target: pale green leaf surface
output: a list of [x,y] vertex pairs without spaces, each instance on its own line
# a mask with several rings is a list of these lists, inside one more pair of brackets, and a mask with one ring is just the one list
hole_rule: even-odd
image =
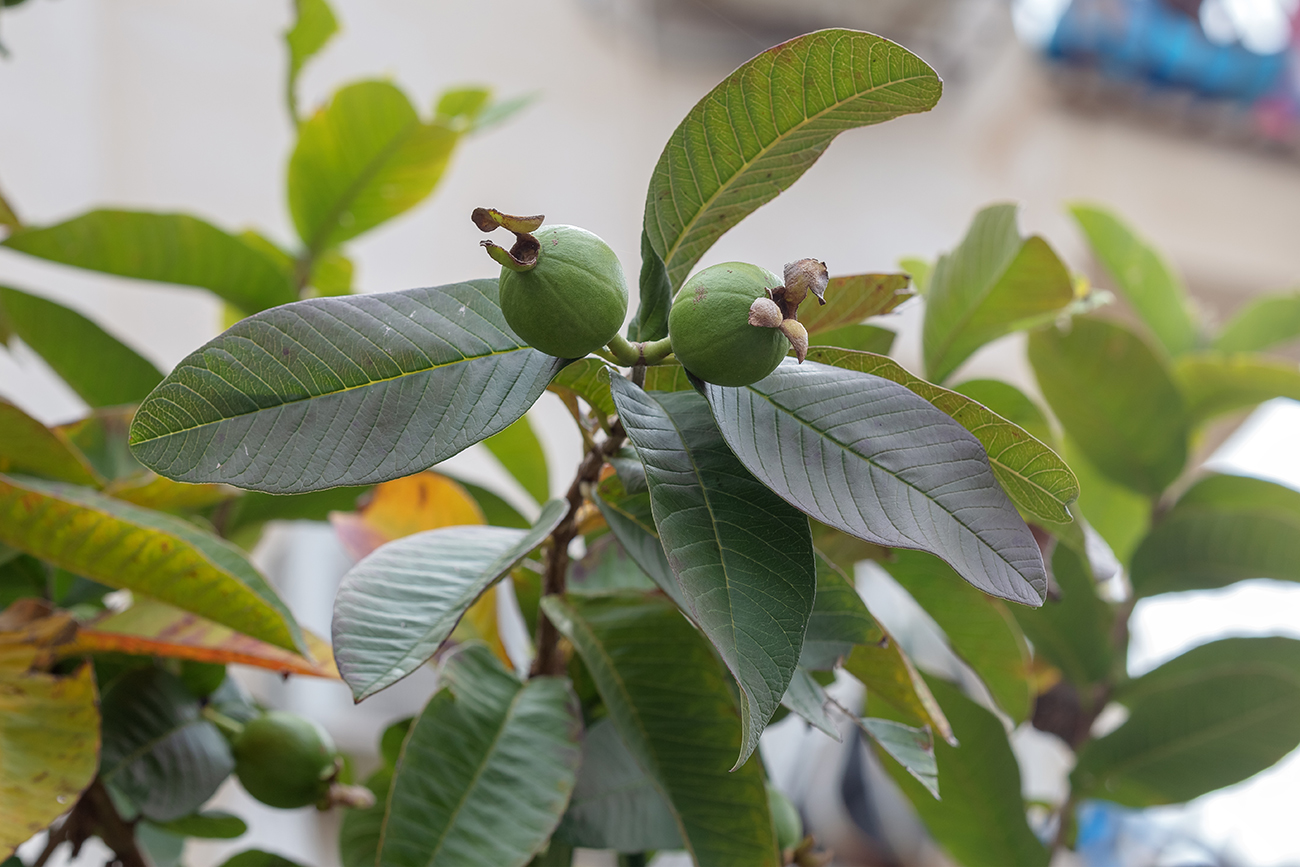
[[828,347],[869,352],[881,355],[885,355],[889,353],[897,336],[895,332],[872,325],[858,324],[860,325],[848,325],[817,333],[811,337],[810,341],[814,347]]
[[918,729],[890,719],[867,717],[858,719],[858,724],[876,743],[886,753],[937,799],[941,798],[938,780],[939,771],[935,755],[933,738],[928,729]]
[[1031,399],[1016,387],[1000,380],[986,379],[966,380],[951,389],[971,399],[1024,430],[1040,442],[1056,448],[1056,440],[1046,416],[1041,408]]
[[823,687],[803,668],[798,668],[795,673],[787,690],[781,701],[781,705],[802,718],[809,724],[826,734],[838,742],[843,740],[827,708],[830,700]]
[[[887,703],[894,709],[900,720],[914,726],[928,726],[946,740],[951,742],[954,736],[952,727],[927,684],[896,639],[886,633],[879,643],[858,645],[844,661],[844,669],[865,685],[869,696]],[[879,709],[873,708],[871,713],[879,715]]]
[[869,612],[853,584],[839,568],[818,550],[816,560],[816,594],[799,662],[801,668],[812,670],[830,670],[857,645],[878,643],[885,635]]
[[19,473],[91,487],[102,487],[104,482],[83,454],[60,432],[46,427],[13,404],[0,400],[0,473]]
[[378,548],[349,571],[342,580],[334,605],[332,641],[339,670],[357,702],[399,681],[430,659],[452,632],[462,615],[483,593],[540,544],[565,516],[567,507],[563,500],[548,501],[537,523],[528,531],[492,526],[459,526],[430,530],[403,537]]
[[235,839],[248,831],[248,825],[238,817],[223,811],[202,811],[167,822],[153,823],[160,830],[181,836],[195,837],[201,839]]
[[449,867],[453,865],[485,865],[522,867],[543,848],[561,818],[574,787],[580,756],[581,717],[578,703],[566,679],[541,676],[522,683],[505,670],[486,647],[471,643],[450,658],[442,671],[445,687],[435,694],[416,721],[405,742],[392,785],[378,861],[388,867]]
[[611,380],[621,422],[645,465],[653,516],[663,548],[693,618],[719,652],[740,685],[744,744],[736,763],[743,763],[757,746],[758,739],[784,695],[797,665],[816,590],[815,566],[807,518],[756,480],[729,450],[712,417],[707,400],[693,392],[648,394],[621,377]]
[[1012,611],[1024,634],[1033,645],[1034,654],[1059,669],[1065,679],[1083,691],[1111,676],[1113,663],[1112,632],[1115,615],[1110,606],[1098,596],[1094,582],[1078,553],[1059,543],[1052,556],[1051,567],[1060,598],[1051,598],[1039,609],[1016,608]]
[[673,298],[673,290],[663,261],[651,243],[647,232],[643,229],[641,241],[642,262],[639,279],[640,300],[638,310],[628,327],[628,340],[644,342],[658,340],[668,335],[668,314]]
[[1112,480],[1095,468],[1077,445],[1067,438],[1063,445],[1064,454],[1080,481],[1080,496],[1075,507],[1112,550],[1120,563],[1127,563],[1150,525],[1152,502],[1150,498]]
[[547,596],[541,603],[548,617],[573,643],[591,673],[603,701],[626,746],[671,805],[682,840],[696,862],[721,867],[776,867],[780,864],[761,768],[755,759],[729,773],[744,737],[731,683],[705,638],[665,599],[624,594],[597,598]]
[[909,279],[907,274],[872,274],[831,277],[825,291],[826,303],[820,306],[815,299],[808,300],[799,308],[800,320],[811,336],[819,337],[814,343],[828,346],[823,337],[828,332],[859,324],[869,317],[886,314],[914,295],[908,288]]
[[796,181],[815,162],[840,132],[931,109],[938,100],[943,86],[931,67],[900,46],[869,33],[832,29],[801,36],[767,50],[741,66],[700,101],[672,134],[655,168],[647,195],[643,225],[651,243],[664,261],[672,288],[680,287],[692,267],[720,236]]
[[616,411],[610,390],[609,381],[612,368],[608,363],[593,357],[588,357],[573,362],[558,373],[551,382],[550,389],[554,391],[568,391],[583,399],[590,406],[606,416],[614,415]]
[[57,225],[14,232],[2,245],[36,257],[72,266],[137,279],[204,288],[246,312],[254,312],[295,300],[290,275],[264,252],[198,218],[184,214],[96,210]]
[[522,345],[506,325],[498,305],[495,279],[374,295],[306,300],[245,319],[183,360],[139,408],[131,428],[131,448],[138,459],[161,475],[186,482],[222,482],[274,493],[297,493],[331,487],[377,483],[420,471],[509,426],[532,405],[564,362]]
[[603,481],[598,487],[595,502],[617,540],[634,562],[685,612],[691,611],[665,553],[654,522],[649,491],[644,489],[636,493],[628,493],[617,476]]
[[1270,359],[1250,354],[1197,353],[1185,355],[1175,361],[1173,372],[1187,407],[1188,418],[1196,424],[1222,414],[1253,407],[1259,403],[1279,397],[1300,400],[1300,371],[1294,363]]
[[289,51],[289,63],[287,89],[291,111],[296,116],[296,84],[298,76],[305,63],[321,50],[339,30],[338,23],[326,0],[295,0],[296,17],[292,26],[284,35]]
[[506,428],[483,441],[485,446],[509,473],[537,503],[544,503],[550,496],[548,471],[545,454],[538,438],[526,414]]
[[1245,352],[1266,350],[1292,341],[1300,336],[1300,291],[1258,298],[1243,308],[1225,325],[1213,342],[1213,348],[1225,352]]

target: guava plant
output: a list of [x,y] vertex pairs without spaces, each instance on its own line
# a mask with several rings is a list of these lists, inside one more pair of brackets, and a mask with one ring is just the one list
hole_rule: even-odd
[[[1300,743],[1297,643],[1286,638],[1232,639],[1206,644],[1136,679],[1124,671],[1128,619],[1135,599],[1258,577],[1300,577],[1300,494],[1259,480],[1205,474],[1188,458],[1207,422],[1278,395],[1300,396],[1300,373],[1257,352],[1300,336],[1300,299],[1266,298],[1216,332],[1195,318],[1173,271],[1115,216],[1089,205],[1072,211],[1140,325],[1132,329],[1092,314],[1109,296],[1071,273],[1041,237],[1021,237],[1011,204],[981,210],[963,241],[936,261],[906,260],[907,273],[832,275],[815,252],[791,263],[725,263],[691,273],[712,242],[807,171],[839,132],[932,108],[942,88],[932,69],[901,47],[868,33],[831,29],[790,40],[745,64],[701,100],[669,139],[647,192],[637,310],[625,332],[625,268],[592,232],[530,215],[534,202],[473,212],[497,276],[387,294],[307,299],[257,312],[195,352],[145,397],[130,425],[130,451],[168,492],[249,490],[196,517],[168,522],[154,561],[97,554],[77,560],[94,578],[168,601],[311,665],[326,665],[255,571],[228,569],[220,582],[162,568],[177,539],[205,539],[207,563],[234,562],[202,522],[233,537],[241,516],[298,515],[370,491],[358,513],[335,524],[364,557],[345,577],[334,606],[333,661],[359,702],[436,660],[440,685],[419,715],[384,732],[380,767],[365,781],[376,803],[345,814],[339,848],[345,865],[568,865],[575,847],[616,850],[626,865],[681,848],[703,867],[823,863],[827,860],[753,753],[766,726],[791,712],[829,735],[866,736],[936,839],[962,864],[1047,864],[1053,849],[1073,845],[1076,807],[1098,797],[1136,806],[1183,801],[1263,770]],[[70,513],[140,517],[107,495],[52,482],[46,463],[8,464],[5,544],[52,559],[87,546],[57,543]],[[853,567],[866,559],[886,570],[927,610],[981,689],[972,693],[918,670],[854,592]],[[1064,803],[1027,806],[1006,732],[1023,721],[1060,736],[1079,756]],[[548,501],[549,471],[525,413],[548,388],[569,407],[585,453],[563,497]],[[482,441],[539,503],[531,522],[488,492],[458,484],[428,468]],[[1027,330],[1030,361],[1051,414],[1007,383],[979,379],[946,386],[982,345]],[[914,296],[924,297],[923,380],[888,357],[893,334],[872,320]],[[486,601],[508,580],[533,647],[511,657]],[[59,641],[23,636],[22,676],[53,687],[79,682],[41,655]],[[331,773],[311,732],[293,723],[269,740],[292,744],[322,784]],[[866,708],[842,708],[823,689],[840,672],[866,685]],[[1113,702],[1128,708],[1128,720],[1107,734],[1092,725]],[[95,634],[68,615],[30,620],[41,628]],[[148,577],[130,584],[113,571],[126,561]],[[192,712],[225,716],[218,698]]]

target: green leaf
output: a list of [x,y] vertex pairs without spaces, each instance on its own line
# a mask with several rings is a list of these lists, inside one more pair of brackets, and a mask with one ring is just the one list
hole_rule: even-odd
[[878,643],[885,635],[868,611],[853,584],[841,570],[818,550],[816,560],[816,594],[798,665],[803,669],[829,671],[857,645]]
[[984,448],[963,426],[906,387],[877,376],[811,362],[798,365],[788,358],[768,377],[742,389],[706,385],[706,393],[727,443],[750,471],[775,492],[821,522],[878,545],[931,551],[949,562],[963,578],[988,593],[1033,606],[1041,604],[1047,581],[1037,543],[994,478]]
[[616,538],[624,550],[646,575],[677,604],[682,611],[689,612],[690,607],[684,596],[665,553],[654,522],[649,490],[628,494],[619,478],[611,477],[601,482],[597,489],[596,504]]
[[0,473],[21,473],[91,487],[102,487],[104,482],[85,457],[61,432],[47,428],[11,403],[0,400]]
[[495,526],[528,529],[532,523],[525,518],[511,505],[501,497],[489,490],[462,480],[455,479],[477,503],[487,523]]
[[549,385],[552,391],[569,392],[583,399],[590,406],[606,416],[614,415],[616,411],[609,386],[610,366],[602,360],[592,357],[588,357],[573,362],[558,373]]
[[126,797],[148,818],[163,823],[191,815],[205,802],[234,770],[234,760],[227,742],[215,725],[201,716],[201,706],[178,678],[154,666],[134,670],[118,678],[102,699],[103,743],[100,774],[107,784]]
[[1263,480],[1238,476],[1212,475],[1197,483],[1184,494],[1172,511],[1144,538],[1133,557],[1130,577],[1137,596],[1149,596],[1167,592],[1216,588],[1253,577],[1300,581],[1300,492]]
[[366,81],[349,85],[336,92],[329,104],[300,125],[298,142],[288,164],[288,203],[299,236],[312,254],[318,254],[405,212],[429,195],[439,181],[459,136],[444,124],[422,122],[406,95],[390,82]]
[[639,278],[640,294],[639,308],[628,327],[628,340],[646,342],[661,339],[668,335],[668,314],[673,298],[673,288],[669,281],[664,262],[651,243],[647,232],[643,229],[641,241],[642,264]]
[[799,716],[809,724],[826,734],[838,742],[842,739],[827,709],[830,699],[823,688],[805,668],[798,668],[795,673],[786,692],[781,701],[781,705]]
[[566,813],[555,833],[555,839],[573,846],[633,853],[663,849],[680,849],[684,845],[670,806],[625,745],[613,721],[605,717],[589,727],[583,741],[582,758],[575,788]]
[[1042,443],[1054,446],[1056,441],[1046,416],[1037,404],[1017,388],[1000,380],[984,379],[966,380],[951,390],[967,397],[1021,428]]
[[870,317],[888,313],[914,295],[908,288],[909,279],[907,274],[883,274],[874,273],[830,278],[825,292],[826,302],[823,306],[811,303],[801,306],[800,321],[818,345],[839,345],[825,342],[827,333],[857,325]]
[[[916,726],[929,726],[945,740],[953,741],[953,730],[927,684],[897,641],[885,632],[884,637],[879,643],[857,646],[844,661],[843,668],[867,687],[868,695],[891,706],[901,721]],[[880,709],[873,707],[872,712],[879,715]]]
[[1121,293],[1169,354],[1175,356],[1192,349],[1197,342],[1197,328],[1190,311],[1182,282],[1159,254],[1113,213],[1102,207],[1079,203],[1068,208],[1082,229],[1094,253],[1104,266]]
[[900,46],[872,34],[831,28],[801,36],[770,49],[742,65],[700,101],[672,134],[655,168],[647,195],[644,228],[653,247],[664,261],[672,288],[680,287],[692,267],[722,234],[794,183],[815,162],[840,132],[931,109],[941,96],[942,84],[932,68]]
[[356,565],[343,578],[335,602],[332,634],[336,663],[358,702],[404,678],[434,655],[468,608],[490,587],[545,540],[565,516],[568,506],[560,499],[546,503],[537,522],[529,531],[489,526],[459,526],[420,532],[383,545]]
[[359,499],[370,490],[370,486],[333,488],[304,494],[288,495],[277,495],[258,492],[247,492],[231,502],[220,516],[214,516],[214,521],[223,536],[228,538],[257,531],[266,523],[273,520],[295,520],[326,521],[330,512],[336,511],[351,512],[357,509]]
[[291,276],[264,252],[202,220],[186,214],[96,210],[55,226],[22,230],[5,239],[3,245],[30,255],[71,266],[137,279],[204,288],[246,312],[254,312],[295,300]]
[[483,440],[484,444],[512,477],[516,479],[527,493],[539,504],[546,502],[549,496],[549,479],[545,454],[534,430],[525,415],[501,431]]
[[544,597],[543,611],[580,653],[626,746],[671,805],[681,838],[696,863],[729,867],[776,867],[780,864],[759,761],[749,761],[734,772],[729,771],[742,744],[743,733],[730,679],[704,637],[685,620],[667,599],[626,594],[601,597]]
[[960,581],[950,567],[937,558],[915,551],[896,551],[895,560],[881,564],[935,621],[945,634],[952,649],[981,679],[1000,708],[1017,724],[1024,721],[1030,713],[1033,695],[1028,678],[1029,649],[1012,613],[1004,603],[983,594]]
[[238,817],[221,811],[205,811],[176,819],[168,822],[154,823],[161,830],[178,835],[206,839],[233,839],[243,835],[248,829],[246,823]]
[[387,808],[387,802],[395,768],[386,766],[375,772],[365,782],[365,786],[376,796],[376,803],[367,809],[346,809],[340,824],[339,835],[339,857],[342,867],[375,867]]
[[1265,401],[1280,397],[1300,400],[1300,371],[1295,364],[1251,355],[1228,355],[1217,353],[1199,353],[1186,355],[1176,360],[1173,372],[1186,404],[1189,419],[1194,423],[1200,423],[1221,414],[1252,407]]
[[315,261],[310,278],[310,285],[314,291],[307,295],[316,297],[332,297],[352,294],[354,270],[352,261],[336,250],[330,250],[320,255]]
[[965,427],[984,447],[995,476],[1014,504],[1027,515],[1066,524],[1073,519],[1066,506],[1079,496],[1078,482],[1065,462],[1048,446],[1018,426],[966,396],[940,387],[913,376],[895,361],[884,356],[833,349],[811,349],[807,356],[810,360],[881,377],[908,388]]
[[1115,697],[1130,708],[1128,720],[1109,735],[1086,744],[1071,778],[1079,791],[1131,806],[1179,803],[1238,782],[1273,765],[1300,744],[1300,642],[1286,638],[1231,638],[1199,646],[1122,687]]
[[203,532],[190,522],[122,502],[84,488],[21,477],[0,475],[0,541],[69,571],[113,587],[126,588],[176,606],[278,646],[306,653],[300,629],[273,589],[234,545]]
[[49,300],[0,285],[0,312],[8,321],[10,329],[39,356],[87,403],[94,407],[139,403],[164,377],[152,363],[81,314]]
[[326,0],[295,0],[295,19],[292,27],[284,34],[289,52],[289,64],[286,88],[290,113],[296,122],[298,116],[296,96],[296,86],[298,75],[307,61],[321,50],[339,30],[337,21]]
[[889,353],[897,336],[895,332],[870,325],[848,325],[815,334],[810,338],[814,346],[825,346],[885,355]]
[[656,585],[626,552],[613,534],[602,534],[587,542],[585,555],[579,560],[571,562],[567,581],[569,592],[585,594],[600,594],[611,591],[630,590],[649,592],[656,590]]
[[938,767],[935,755],[933,738],[928,729],[918,729],[893,720],[868,717],[858,720],[859,725],[887,755],[893,759],[930,793],[935,799],[939,799]]
[[909,274],[918,294],[924,297],[928,291],[930,278],[933,272],[934,264],[927,260],[918,257],[911,256],[898,259],[898,266]]
[[566,679],[536,676],[524,684],[508,673],[484,646],[472,643],[451,657],[442,671],[446,686],[430,700],[408,735],[394,778],[378,863],[395,867],[435,867],[474,864],[522,867],[545,845],[560,820],[575,784],[580,754],[581,717],[578,702]]
[[504,99],[492,101],[486,105],[475,115],[474,120],[467,132],[479,133],[498,125],[532,104],[539,97],[536,91]]
[[673,360],[647,368],[644,390],[654,392],[694,391],[694,386],[684,368],[680,363]]
[[299,864],[277,854],[255,849],[251,849],[237,854],[226,860],[220,867],[302,867]]
[[99,474],[111,482],[121,482],[146,476],[149,472],[132,456],[128,443],[128,432],[135,410],[132,406],[95,408],[84,418],[56,427],[56,431],[65,436],[85,456]]
[[1064,441],[1064,454],[1080,482],[1080,498],[1074,506],[1112,549],[1120,563],[1127,563],[1136,547],[1145,534],[1150,523],[1152,508],[1151,498],[1135,492],[1128,487],[1113,481],[1095,468],[1071,440]]
[[647,394],[622,377],[610,379],[621,422],[644,462],[654,518],[666,554],[693,618],[721,655],[740,687],[744,743],[736,762],[737,767],[748,758],[789,685],[797,665],[816,590],[815,568],[808,519],[751,476],[727,447],[714,422],[707,401],[694,392]]
[[1042,237],[1021,238],[1016,223],[1017,205],[1003,204],[987,207],[976,215],[965,238],[955,250],[938,258],[926,294],[923,340],[926,375],[935,382],[943,382],[976,350],[997,338],[1029,326],[1049,321],[1076,298],[1069,272]]
[[1238,312],[1223,328],[1212,344],[1215,349],[1225,352],[1241,352],[1260,351],[1293,341],[1300,336],[1300,291],[1258,298]]
[[1113,481],[1151,497],[1157,496],[1181,473],[1187,457],[1188,421],[1184,403],[1164,363],[1139,337],[1118,324],[1090,318],[1074,318],[1068,333],[1052,327],[1031,333],[1029,340],[1029,358],[1043,393],[1066,432],[1096,467]]
[[[943,794],[942,800],[936,800],[928,790],[898,766],[886,761],[885,767],[913,805],[929,832],[956,862],[970,867],[1008,865],[1047,867],[1050,854],[1027,824],[1018,767],[1000,720],[944,681],[930,680],[931,687],[951,720],[961,747],[940,743],[934,746]],[[873,699],[867,707],[874,712]]]
[[491,100],[491,90],[485,87],[470,86],[454,88],[440,94],[435,107],[435,118],[449,125],[456,124],[464,128],[470,128],[475,118],[481,113]]
[[131,429],[131,448],[138,459],[159,474],[182,481],[218,481],[280,494],[384,481],[420,471],[509,426],[532,405],[564,362],[519,344],[500,313],[495,280],[480,280],[448,286],[383,294],[306,300],[245,319],[186,358],[140,407]]
[[1059,595],[1050,599],[1038,610],[1014,609],[1013,613],[1024,634],[1033,645],[1034,654],[1059,669],[1066,680],[1078,687],[1081,695],[1089,695],[1088,688],[1112,675],[1114,656],[1111,642],[1115,615],[1111,607],[1097,595],[1093,579],[1080,555],[1059,543],[1052,556],[1051,567]]

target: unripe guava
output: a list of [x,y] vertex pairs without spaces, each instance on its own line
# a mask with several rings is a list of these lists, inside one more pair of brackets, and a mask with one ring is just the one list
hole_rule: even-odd
[[245,790],[256,799],[272,807],[291,809],[319,803],[325,799],[336,774],[338,754],[330,735],[315,722],[287,712],[271,711],[250,721],[233,745],[236,773]]
[[706,268],[688,280],[676,294],[669,315],[669,333],[674,354],[686,369],[701,379],[721,386],[742,386],[758,381],[772,372],[789,350],[790,344],[780,329],[750,324],[750,313],[756,299],[769,299],[768,290],[783,286],[781,278],[760,267],[744,263],[730,262]]
[[782,851],[798,847],[804,837],[802,821],[797,809],[787,797],[770,783],[766,783],[769,807],[775,828],[778,845]]
[[507,323],[522,340],[542,352],[563,358],[580,358],[603,346],[621,329],[628,307],[628,292],[623,271],[616,255],[598,236],[581,228],[563,225],[548,225],[532,233],[540,244],[536,264],[526,271],[502,267],[499,284],[500,304]]

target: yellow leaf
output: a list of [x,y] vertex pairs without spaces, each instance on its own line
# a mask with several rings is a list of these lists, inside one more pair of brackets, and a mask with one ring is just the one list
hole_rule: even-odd
[[359,560],[384,543],[422,531],[451,526],[484,523],[484,517],[476,502],[459,483],[437,473],[428,471],[376,485],[368,501],[359,511],[351,513],[331,512],[330,520],[345,549],[355,559]]

